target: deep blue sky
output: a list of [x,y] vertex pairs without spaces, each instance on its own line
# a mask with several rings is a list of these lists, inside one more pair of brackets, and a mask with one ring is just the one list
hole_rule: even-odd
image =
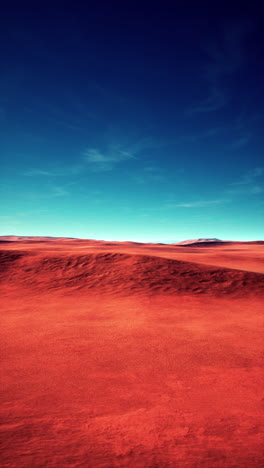
[[0,27],[0,121],[1,185],[1,234],[66,236],[116,240],[167,241],[201,237],[217,237],[222,239],[251,240],[264,239],[264,131],[264,69],[263,12],[259,2],[253,0],[244,7],[242,1],[188,2],[146,0],[114,2],[97,0],[98,2],[14,2],[1,8]]

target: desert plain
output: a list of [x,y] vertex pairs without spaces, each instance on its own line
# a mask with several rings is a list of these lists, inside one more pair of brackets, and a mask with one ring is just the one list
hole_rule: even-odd
[[1,466],[11,468],[69,467],[104,468],[116,467],[143,468],[187,467],[198,468],[242,468],[261,467],[264,463],[263,447],[264,439],[263,415],[264,401],[263,348],[264,270],[264,242],[197,242],[180,245],[115,242],[62,238],[1,236],[1,422]]

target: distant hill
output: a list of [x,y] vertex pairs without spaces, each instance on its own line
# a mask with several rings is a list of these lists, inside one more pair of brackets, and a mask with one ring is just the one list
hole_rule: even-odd
[[211,247],[224,245],[223,246],[231,244],[256,244],[262,245],[264,244],[264,240],[248,241],[231,241],[221,240],[217,238],[200,238],[188,240],[180,241],[172,241],[162,242],[158,241],[154,242],[119,241],[112,241],[98,240],[86,238],[63,237],[43,236],[24,236],[8,235],[0,236],[0,243],[15,243],[20,242],[30,244],[53,242],[57,242],[61,241],[62,243],[67,242],[72,243],[76,242],[81,243],[91,243],[108,247],[120,245],[135,246],[143,246],[149,245],[153,246],[157,245],[162,246],[162,245],[181,246],[185,247],[192,246],[197,246],[202,247],[211,246]]
[[215,238],[197,238],[199,239],[186,240],[178,242],[173,243],[173,245],[186,245],[202,243],[216,243],[223,242],[222,240]]

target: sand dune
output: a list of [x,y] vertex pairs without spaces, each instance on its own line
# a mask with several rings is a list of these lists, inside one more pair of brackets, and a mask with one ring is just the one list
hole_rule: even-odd
[[87,255],[65,254],[57,255],[53,253],[36,254],[18,250],[16,251],[2,253],[2,272],[5,276],[3,281],[29,288],[36,287],[38,291],[42,290],[71,288],[78,289],[94,290],[101,292],[128,294],[132,293],[155,294],[153,293],[182,294],[236,295],[240,296],[264,294],[264,274],[248,272],[231,269],[215,267],[183,261],[144,255],[105,252],[93,253]]
[[[18,250],[25,249],[26,251],[43,252],[43,251],[73,253],[80,252],[84,253],[91,252],[120,252],[128,254],[148,255],[203,264],[237,269],[255,272],[264,273],[264,256],[263,241],[247,242],[221,242],[220,244],[210,243],[206,243],[207,249],[204,249],[204,245],[199,244],[195,245],[180,245],[126,242],[114,242],[83,239],[65,238],[67,239],[55,238],[48,238],[47,242],[45,238],[35,237],[20,237],[19,240],[8,242],[8,250]],[[0,236],[0,240],[10,241],[10,238],[16,236]],[[2,249],[6,249],[5,242],[2,245]]]
[[264,243],[211,243],[207,249],[202,245],[169,245],[53,238],[2,236],[0,263],[0,288],[2,303],[0,338],[2,355],[1,413],[2,427],[2,466],[7,468],[74,467],[110,468],[197,467],[205,468],[256,467],[263,465],[263,362]]

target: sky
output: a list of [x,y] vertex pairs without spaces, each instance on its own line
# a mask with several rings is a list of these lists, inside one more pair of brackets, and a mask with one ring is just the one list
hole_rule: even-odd
[[177,2],[168,0],[55,2],[7,2],[1,7],[0,28],[0,126],[1,192],[0,235],[62,236],[95,239],[169,242],[186,239],[215,237],[225,240],[264,240],[264,60],[264,9],[258,1]]

